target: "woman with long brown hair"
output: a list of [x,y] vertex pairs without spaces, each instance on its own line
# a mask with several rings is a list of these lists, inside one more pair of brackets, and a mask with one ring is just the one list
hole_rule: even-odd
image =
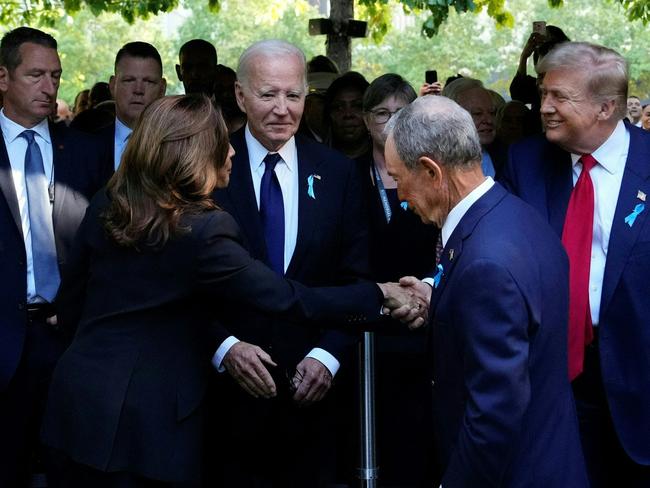
[[165,97],[151,104],[143,113],[129,141],[120,167],[104,191],[95,197],[80,228],[76,260],[65,269],[60,298],[59,323],[77,328],[75,337],[54,371],[43,429],[43,440],[62,460],[62,487],[120,487],[195,486],[200,480],[202,419],[201,406],[212,353],[227,335],[215,321],[226,307],[254,307],[263,311],[317,321],[362,322],[378,315],[385,285],[362,283],[340,288],[310,289],[286,280],[253,259],[243,250],[235,221],[212,202],[211,191],[228,184],[232,152],[223,120],[207,98],[200,96]]

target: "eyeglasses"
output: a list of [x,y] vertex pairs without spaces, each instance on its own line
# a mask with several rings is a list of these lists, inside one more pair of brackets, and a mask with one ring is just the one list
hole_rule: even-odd
[[392,112],[386,109],[382,109],[370,110],[369,112],[372,116],[375,123],[379,124],[383,124],[387,123],[390,118],[401,110],[401,108]]

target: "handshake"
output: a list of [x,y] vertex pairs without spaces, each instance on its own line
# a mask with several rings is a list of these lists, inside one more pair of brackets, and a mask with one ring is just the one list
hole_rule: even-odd
[[407,276],[400,279],[399,283],[388,283],[378,284],[384,296],[382,313],[386,315],[390,314],[394,318],[405,324],[412,330],[419,328],[425,324],[427,320],[430,299],[432,290],[431,286],[411,276]]

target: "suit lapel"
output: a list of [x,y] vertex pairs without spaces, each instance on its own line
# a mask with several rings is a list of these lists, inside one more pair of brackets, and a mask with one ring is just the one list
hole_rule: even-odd
[[7,204],[12,216],[18,232],[22,237],[22,227],[19,207],[11,170],[11,166],[5,144],[4,137],[0,137],[0,190]]
[[634,223],[631,227],[625,222],[625,218],[632,212],[637,204],[642,203],[637,197],[639,190],[650,196],[650,138],[640,131],[627,127],[630,134],[630,146],[624,172],[609,240],[601,300],[601,318],[606,309],[616,288],[631,251],[641,231],[649,222],[648,218],[650,201],[645,202],[646,209],[638,215]]
[[312,236],[318,220],[320,206],[324,200],[318,195],[319,187],[319,181],[317,178],[313,183],[316,198],[310,197],[308,193],[308,178],[312,175],[317,174],[317,170],[321,162],[320,158],[313,152],[306,141],[301,137],[296,134],[296,144],[298,159],[298,225],[296,246],[287,270],[287,276],[292,276],[296,269],[300,269],[300,264],[311,246]]
[[452,233],[441,254],[440,264],[444,270],[438,286],[434,288],[431,299],[430,308],[430,321],[434,315],[441,297],[454,269],[462,254],[464,241],[471,235],[473,230],[484,215],[487,213],[506,196],[507,192],[500,184],[497,183],[473,204],[464,215]]
[[232,204],[228,210],[235,216],[250,247],[251,254],[260,259],[266,259],[266,247],[253,184],[247,147],[245,141],[244,130],[243,128],[232,135],[231,142],[236,153],[233,158],[231,175],[227,193]]
[[60,130],[54,124],[50,124],[49,127],[52,146],[54,181],[54,193],[53,224],[56,233],[57,221],[61,216],[65,206],[64,204],[69,190],[67,182],[69,181],[69,173],[73,168],[71,168],[69,151],[66,147],[66,139]]
[[546,146],[551,154],[545,157],[547,171],[546,182],[548,217],[551,227],[556,231],[557,235],[561,237],[568,204],[573,187],[572,167],[570,154],[553,145],[549,144]]

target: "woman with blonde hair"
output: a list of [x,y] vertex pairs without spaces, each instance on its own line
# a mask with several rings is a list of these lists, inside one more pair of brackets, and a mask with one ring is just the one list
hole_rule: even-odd
[[215,322],[225,308],[254,307],[266,312],[315,321],[362,322],[378,316],[385,289],[393,288],[366,282],[339,288],[310,289],[282,278],[248,255],[241,245],[239,230],[233,218],[218,208],[210,197],[214,189],[228,184],[233,151],[228,142],[225,123],[205,96],[164,97],[151,104],[143,113],[129,141],[120,166],[105,191],[97,195],[89,207],[78,236],[76,259],[66,267],[60,297],[59,324],[77,329],[73,340],[53,373],[42,437],[60,460],[61,487],[122,487],[197,486],[200,481],[202,417],[201,407],[212,353],[228,334]]

